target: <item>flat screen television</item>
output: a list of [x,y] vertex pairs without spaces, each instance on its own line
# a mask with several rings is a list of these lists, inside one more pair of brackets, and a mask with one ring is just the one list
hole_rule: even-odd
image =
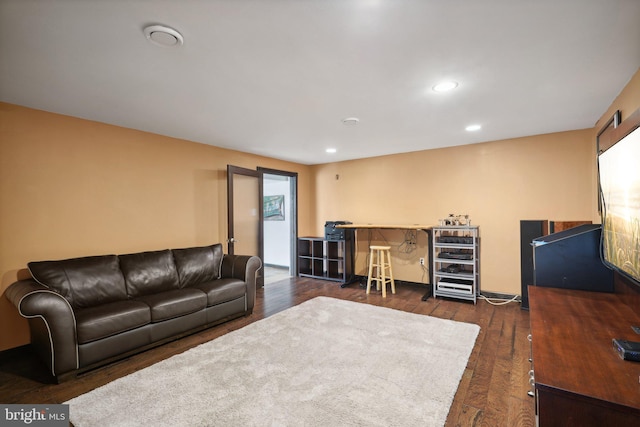
[[632,280],[640,287],[640,126],[636,128],[598,156],[598,164],[600,188],[602,224],[602,251],[603,261],[606,265]]

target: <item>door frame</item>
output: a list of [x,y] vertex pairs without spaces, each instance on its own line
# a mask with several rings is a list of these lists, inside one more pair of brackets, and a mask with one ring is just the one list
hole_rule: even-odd
[[[285,176],[290,178],[290,194],[292,221],[291,219],[290,252],[289,257],[290,273],[292,277],[297,275],[298,268],[297,257],[298,250],[297,246],[298,224],[298,174],[299,173],[261,167],[257,167],[257,171],[261,173],[260,186],[260,198],[262,201],[263,193],[264,174],[273,175]],[[264,255],[264,230],[261,226],[261,254]],[[263,212],[261,212],[261,220],[264,221]]]
[[234,219],[233,202],[234,198],[233,175],[239,175],[248,176],[258,179],[258,199],[257,203],[259,215],[258,238],[258,255],[262,261],[262,265],[258,272],[257,283],[260,288],[264,285],[264,217],[263,200],[264,190],[263,186],[264,178],[264,174],[286,176],[291,178],[291,208],[292,222],[291,220],[290,271],[292,277],[297,275],[298,267],[298,261],[297,257],[298,249],[297,241],[298,229],[298,173],[281,170],[259,167],[255,170],[227,164],[227,171],[227,250],[230,255],[234,255],[234,244],[233,240],[234,232]]

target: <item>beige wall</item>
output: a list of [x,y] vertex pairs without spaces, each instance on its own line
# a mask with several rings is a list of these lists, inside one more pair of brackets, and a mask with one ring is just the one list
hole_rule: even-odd
[[612,116],[616,110],[620,110],[623,121],[638,109],[640,108],[640,69],[639,69],[620,93],[611,105],[594,126],[594,138],[597,133]]
[[[591,192],[592,130],[583,130],[396,155],[316,166],[317,217],[319,226],[323,219],[347,219],[355,223],[416,224],[435,225],[450,213],[469,214],[473,224],[480,226],[481,242],[481,288],[487,291],[520,294],[520,254],[519,228],[521,219],[579,220],[591,218],[593,198]],[[427,256],[426,244],[420,244],[412,259],[399,259],[393,270],[399,279],[426,283],[418,258]],[[360,252],[357,264],[362,267],[365,256]],[[360,244],[360,250],[366,250],[366,244]]]
[[23,271],[29,261],[111,253],[120,253],[208,244],[226,241],[226,165],[230,164],[253,169],[259,166],[299,173],[299,226],[303,233],[310,228],[312,218],[311,177],[309,167],[99,123],[0,103],[0,326],[0,350],[28,343],[27,324],[3,295],[4,291]]
[[[309,167],[99,123],[0,103],[0,326],[0,350],[28,343],[28,327],[2,295],[7,286],[23,274],[28,261],[110,253],[119,253],[222,242],[226,239],[226,164],[254,169],[258,166],[299,172],[299,235],[323,235],[324,221],[345,219],[355,222],[395,224],[433,224],[450,213],[469,214],[473,223],[481,226],[481,283],[484,291],[520,294],[519,249],[519,221],[523,219],[598,220],[596,198],[595,133],[617,108],[621,110],[624,118],[640,107],[640,72],[636,74],[593,128],[493,142]],[[400,231],[372,235],[374,240],[393,243],[399,279],[426,283],[427,279],[417,260],[428,252],[424,233],[419,233],[417,249],[408,254],[399,253],[399,243],[406,237]],[[359,248],[366,250],[367,235],[362,233]],[[357,266],[362,269],[365,256],[358,255]]]
[[[481,242],[481,288],[486,291],[520,295],[520,247],[519,228],[520,220],[543,219],[558,221],[589,220],[599,223],[597,208],[597,179],[595,134],[617,109],[622,111],[623,120],[640,107],[640,73],[639,69],[593,128],[457,147],[328,164],[315,166],[316,216],[316,232],[320,234],[325,220],[340,219],[360,223],[397,224],[435,224],[450,213],[469,214],[473,224],[480,226]],[[398,278],[416,282],[428,282],[417,259],[428,256],[426,242],[421,240],[412,254],[400,253],[403,233],[386,231],[383,236],[374,233],[373,241],[386,241],[391,244]],[[356,264],[359,273],[364,274],[368,234],[359,239],[359,248]]]

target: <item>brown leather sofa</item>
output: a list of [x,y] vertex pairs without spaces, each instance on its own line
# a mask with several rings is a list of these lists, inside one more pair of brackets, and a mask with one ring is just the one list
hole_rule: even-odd
[[116,255],[95,256],[55,261],[32,262],[28,264],[33,279],[14,282],[6,291],[6,296],[18,309],[22,316],[29,319],[32,346],[46,364],[58,383],[79,373],[237,317],[251,314],[254,306],[256,286],[256,273],[262,264],[259,257],[223,254],[221,243],[210,246]]

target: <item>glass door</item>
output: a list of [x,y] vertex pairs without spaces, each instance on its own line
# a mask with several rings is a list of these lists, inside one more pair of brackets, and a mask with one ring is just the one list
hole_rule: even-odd
[[[262,172],[229,165],[227,167],[228,201],[228,254],[255,255],[264,260],[262,249],[263,222],[262,199]],[[264,263],[258,272],[257,286],[261,288],[264,284]]]

